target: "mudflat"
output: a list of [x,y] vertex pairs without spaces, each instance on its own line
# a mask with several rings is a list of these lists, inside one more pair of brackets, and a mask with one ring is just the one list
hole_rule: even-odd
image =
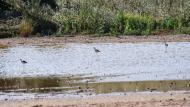
[[175,91],[171,92],[140,92],[134,93],[136,92],[130,93],[125,93],[114,95],[115,94],[110,95],[106,95],[84,96],[79,97],[75,98],[54,99],[36,99],[32,100],[12,101],[1,101],[0,103],[1,107],[189,107],[190,105],[190,92],[188,91]]

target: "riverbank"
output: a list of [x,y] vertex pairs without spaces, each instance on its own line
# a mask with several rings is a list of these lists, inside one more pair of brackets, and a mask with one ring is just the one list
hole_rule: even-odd
[[117,37],[109,36],[98,37],[90,36],[83,36],[80,35],[76,36],[67,36],[66,38],[64,37],[38,37],[20,38],[18,37],[14,38],[10,38],[0,39],[0,44],[6,46],[24,45],[47,45],[45,46],[60,44],[70,43],[127,43],[144,42],[165,42],[163,41],[170,42],[190,42],[190,35],[167,35],[163,36],[159,35],[147,36],[121,36]]
[[15,101],[4,101],[0,102],[1,107],[189,107],[190,105],[190,92],[188,91],[174,91],[172,92],[152,92],[154,93],[147,92],[127,93],[123,94],[109,95],[103,95],[89,96],[85,96],[87,97],[82,96],[78,98],[74,98],[56,99],[37,99],[33,100]]

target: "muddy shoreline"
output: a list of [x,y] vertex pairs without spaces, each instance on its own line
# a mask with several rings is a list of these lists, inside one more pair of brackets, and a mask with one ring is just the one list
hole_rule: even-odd
[[80,36],[82,35],[75,36],[71,36],[69,35],[65,37],[38,37],[20,38],[21,37],[10,38],[0,39],[0,44],[6,46],[24,45],[44,45],[49,46],[59,44],[59,45],[62,44],[64,45],[66,43],[128,43],[145,42],[165,42],[163,41],[172,42],[190,42],[190,35],[162,35],[144,36],[121,36],[117,37],[109,36],[98,37],[90,36]]
[[33,100],[15,101],[6,101],[0,102],[1,106],[2,107],[189,107],[190,105],[190,92],[181,91],[175,92],[177,91],[172,91],[170,92],[158,92],[152,93],[144,92],[132,93],[128,93],[112,95],[104,95],[90,96],[84,97],[82,96],[78,98],[74,98],[56,99],[37,99]]

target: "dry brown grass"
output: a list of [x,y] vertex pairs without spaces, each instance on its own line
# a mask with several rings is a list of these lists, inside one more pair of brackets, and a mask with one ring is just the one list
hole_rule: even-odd
[[28,37],[32,32],[33,30],[32,23],[31,25],[30,21],[24,20],[23,19],[20,25],[20,36],[24,37]]

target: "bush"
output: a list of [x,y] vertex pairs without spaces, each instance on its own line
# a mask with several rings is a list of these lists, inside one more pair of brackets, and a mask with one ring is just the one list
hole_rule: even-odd
[[110,33],[115,35],[119,34],[123,34],[125,29],[125,21],[126,19],[124,11],[118,11],[116,14],[114,20],[113,18],[113,23],[110,23]]
[[146,34],[144,35],[150,34],[153,29],[153,22],[154,22],[152,18],[147,16],[143,16],[131,14],[127,14],[126,16],[126,20],[125,24],[126,24],[125,30],[125,34],[132,35],[142,35]]
[[178,32],[184,34],[190,34],[190,27],[183,27],[179,29]]
[[158,21],[157,24],[157,28],[162,29],[176,30],[180,25],[180,21],[171,17],[167,17],[163,19]]
[[[84,2],[84,1],[80,3],[80,9],[71,8],[71,9],[64,8],[60,13],[55,16],[54,17],[55,20],[60,23],[61,29],[60,33],[64,34],[67,33],[83,33],[84,35],[84,32],[88,34],[105,34],[110,32],[110,28],[113,21],[114,14],[112,14],[112,11],[106,8],[102,7],[98,7],[98,5],[93,6],[95,5],[89,1],[90,2]],[[72,2],[74,6],[73,6],[74,8],[76,4],[73,2]]]

